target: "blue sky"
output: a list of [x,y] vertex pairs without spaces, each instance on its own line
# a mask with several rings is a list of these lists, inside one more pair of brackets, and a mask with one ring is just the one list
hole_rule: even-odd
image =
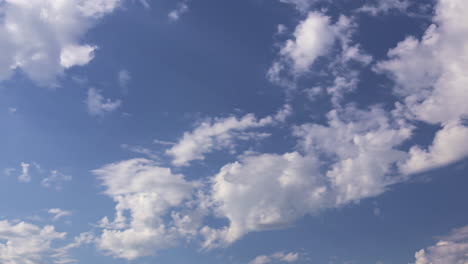
[[278,263],[317,264],[465,264],[468,260],[467,168],[468,164],[468,80],[465,70],[468,66],[468,2],[461,0],[269,0],[220,1],[216,0],[0,0],[0,117],[2,121],[0,163],[0,264],[92,263],[180,264],[193,263],[271,264]]

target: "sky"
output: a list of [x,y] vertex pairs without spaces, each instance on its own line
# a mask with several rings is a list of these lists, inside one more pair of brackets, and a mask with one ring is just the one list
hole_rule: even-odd
[[219,264],[468,264],[468,103],[468,1],[462,0],[61,0],[0,0],[0,146],[0,264]]

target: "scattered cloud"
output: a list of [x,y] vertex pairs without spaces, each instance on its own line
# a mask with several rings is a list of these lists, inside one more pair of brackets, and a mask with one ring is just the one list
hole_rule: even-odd
[[433,124],[443,126],[427,151],[415,145],[410,151],[411,159],[401,166],[404,173],[414,173],[449,164],[466,157],[468,153],[464,149],[466,145],[466,138],[467,128],[462,121],[468,117],[468,106],[465,101],[468,96],[468,78],[463,70],[468,66],[468,51],[465,47],[468,43],[468,19],[465,14],[468,10],[468,2],[461,0],[452,0],[450,1],[439,1],[436,7],[436,13],[433,24],[429,26],[421,40],[411,36],[407,38],[388,52],[389,60],[378,63],[376,70],[387,74],[396,83],[395,92],[404,99],[402,107],[409,118]]
[[29,170],[30,164],[23,162],[22,161],[20,165],[21,167],[21,173],[18,178],[19,181],[22,182],[26,183],[31,181],[32,177],[30,175]]
[[116,110],[121,106],[122,102],[120,99],[113,100],[106,98],[105,99],[101,93],[101,91],[94,88],[90,88],[88,91],[86,102],[88,113],[93,116],[103,117],[106,114],[112,112]]
[[[166,154],[173,157],[173,165],[178,166],[187,166],[192,160],[204,160],[206,154],[215,150],[228,149],[234,148],[235,144],[235,140],[248,140],[258,138],[259,134],[245,132],[247,130],[264,126],[270,124],[275,120],[271,117],[258,120],[253,114],[248,114],[240,118],[232,116],[225,118],[209,119],[200,123],[193,131],[184,133],[179,142],[166,151]],[[277,117],[284,119],[286,114],[281,110]]]
[[68,175],[66,175],[57,170],[52,170],[49,175],[45,178],[42,179],[41,184],[44,187],[49,188],[53,188],[57,190],[61,190],[63,188],[63,184],[72,180],[72,176]]
[[177,7],[168,14],[169,21],[174,22],[178,21],[182,15],[189,11],[189,7],[188,4],[189,0],[181,0],[177,5]]
[[468,262],[468,226],[453,230],[448,236],[441,237],[439,242],[432,246],[422,249],[415,254],[416,261],[415,264],[440,264],[444,263],[457,264],[464,264]]
[[44,0],[33,1],[13,0],[6,0],[1,3],[2,18],[0,22],[0,46],[3,52],[0,56],[0,80],[5,80],[11,77],[15,70],[22,70],[30,79],[43,86],[52,86],[57,76],[61,75],[65,69],[75,66],[81,66],[87,64],[93,59],[96,46],[81,43],[82,38],[91,27],[103,16],[111,12],[120,4],[120,0],[76,0],[66,1]]
[[53,215],[53,218],[51,218],[55,221],[59,220],[59,219],[67,216],[71,216],[73,212],[64,210],[57,208],[53,208],[48,210],[48,213]]
[[0,262],[6,264],[41,263],[70,263],[69,259],[65,251],[61,248],[54,246],[55,241],[65,240],[66,233],[62,233],[56,232],[53,226],[40,227],[29,223],[21,222],[15,224],[8,221],[0,221]]
[[[182,175],[173,173],[169,168],[160,167],[152,161],[144,159],[133,159],[107,165],[92,172],[99,177],[105,189],[105,194],[113,198],[117,204],[115,208],[116,212],[114,221],[110,222],[106,217],[101,222],[101,226],[105,227],[101,235],[96,242],[101,250],[112,256],[131,260],[139,257],[154,255],[157,251],[174,245],[181,235],[187,233],[191,225],[198,225],[194,209],[186,214],[183,212],[171,213],[171,209],[183,206],[185,202],[193,196],[195,184],[186,181]],[[164,220],[168,218],[174,220],[168,223]]]
[[256,258],[249,262],[249,264],[266,264],[274,262],[276,263],[280,262],[285,263],[291,263],[299,261],[300,257],[299,253],[292,252],[286,253],[282,252],[278,252],[270,255],[261,255],[256,257]]

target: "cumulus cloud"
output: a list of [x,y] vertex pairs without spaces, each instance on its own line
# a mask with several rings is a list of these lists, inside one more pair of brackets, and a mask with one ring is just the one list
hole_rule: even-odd
[[121,106],[122,102],[120,99],[112,100],[104,97],[101,93],[101,91],[91,87],[88,91],[86,102],[85,101],[89,115],[101,117],[108,113],[112,112],[118,109]]
[[[118,258],[133,259],[144,256],[154,255],[157,251],[174,245],[182,234],[188,235],[192,225],[197,225],[196,208],[186,213],[179,211],[174,213],[172,209],[183,206],[191,206],[184,203],[194,195],[195,183],[187,182],[182,175],[173,173],[169,168],[160,167],[152,161],[144,159],[134,159],[117,163],[109,164],[92,172],[98,176],[105,188],[105,194],[111,197],[117,204],[115,208],[116,212],[114,221],[109,221],[107,217],[101,220],[101,225],[104,229],[96,243],[100,249],[108,254]],[[167,223],[165,218],[173,219]]]
[[66,1],[44,0],[27,1],[21,0],[5,0],[0,3],[0,10],[2,14],[0,25],[0,46],[3,52],[0,56],[0,80],[8,79],[18,69],[27,74],[30,79],[43,86],[52,84],[58,75],[62,74],[65,69],[75,66],[81,66],[87,64],[93,59],[97,46],[81,43],[81,40],[86,33],[97,21],[101,17],[113,11],[119,4],[121,0],[76,0]]
[[15,223],[7,221],[0,221],[0,262],[7,264],[18,264],[41,263],[67,263],[71,262],[63,248],[54,246],[55,242],[63,240],[67,234],[56,232],[53,226],[40,227],[35,225],[23,222]]
[[279,71],[287,65],[291,65],[292,71],[295,74],[300,74],[308,71],[313,62],[320,56],[327,54],[334,42],[336,37],[329,17],[317,12],[310,12],[307,17],[297,26],[292,39],[287,40],[280,51],[280,60],[274,63],[272,67],[269,71],[269,75],[271,79],[276,79]]
[[409,152],[410,155],[409,159],[399,166],[401,170],[404,174],[409,174],[421,172],[431,169],[446,166],[468,156],[468,127],[462,125],[458,123],[448,123],[439,131],[438,131],[431,146],[427,150],[417,146],[412,147]]
[[[358,72],[356,69],[356,63],[363,65],[368,65],[372,60],[371,56],[363,52],[359,44],[353,43],[352,38],[358,26],[353,19],[345,16],[340,16],[336,22],[332,24],[331,17],[318,12],[309,12],[307,17],[299,23],[290,39],[285,42],[280,49],[278,59],[275,60],[268,71],[267,76],[272,82],[288,88],[295,88],[299,78],[311,73],[312,66],[319,58],[323,58],[325,63],[322,69],[324,74],[334,80],[331,84],[318,86],[317,89],[323,90],[332,96],[333,103],[337,104],[342,99],[343,95],[356,89],[358,81]],[[354,62],[354,68],[350,68],[350,62]]]
[[444,264],[448,263],[453,264],[466,264],[468,261],[468,226],[453,230],[448,236],[441,237],[438,243],[425,249],[422,249],[415,254],[416,259],[415,264]]
[[466,140],[466,127],[463,121],[468,115],[468,106],[465,101],[468,96],[468,78],[464,70],[468,67],[468,51],[466,47],[468,43],[468,19],[465,14],[468,10],[468,2],[461,0],[440,0],[437,5],[433,24],[428,27],[424,35],[420,40],[413,37],[408,37],[388,52],[389,60],[380,62],[377,66],[377,70],[388,74],[396,83],[395,93],[403,98],[405,110],[410,118],[437,125],[442,125],[442,129],[437,134],[428,150],[424,150],[417,146],[411,149],[411,159],[401,167],[405,173],[418,172],[445,165],[466,157],[467,153],[463,150]]
[[341,206],[383,193],[389,186],[403,180],[395,169],[395,165],[407,158],[407,154],[397,149],[400,144],[410,138],[412,128],[403,122],[397,122],[383,110],[376,108],[366,111],[349,108],[342,111],[335,110],[329,113],[329,125],[306,124],[295,128],[295,135],[299,138],[298,151],[282,154],[256,154],[243,156],[238,162],[225,165],[213,179],[211,194],[216,215],[229,219],[229,226],[216,229],[206,226],[201,233],[206,239],[202,247],[209,248],[229,245],[249,232],[279,228],[288,226],[304,215],[317,213],[324,209]]

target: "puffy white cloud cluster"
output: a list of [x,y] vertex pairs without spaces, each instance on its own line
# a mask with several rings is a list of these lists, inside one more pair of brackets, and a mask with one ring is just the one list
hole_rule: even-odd
[[[105,193],[112,198],[117,204],[115,208],[116,212],[114,221],[109,221],[107,217],[101,220],[101,225],[104,229],[101,236],[96,240],[99,248],[110,255],[121,258],[132,259],[143,256],[154,255],[155,251],[174,245],[182,234],[190,233],[191,224],[196,225],[196,208],[186,214],[179,212],[171,214],[171,209],[183,206],[185,202],[194,197],[194,189],[197,184],[186,181],[182,175],[172,173],[170,169],[161,167],[152,161],[144,159],[134,159],[108,165],[94,171],[106,188]],[[165,221],[165,217],[172,219],[169,224]]]
[[435,167],[446,165],[467,156],[468,152],[464,149],[468,148],[467,133],[468,129],[462,121],[468,117],[468,106],[465,101],[468,96],[468,77],[464,71],[468,66],[468,19],[466,15],[468,8],[468,2],[461,0],[440,0],[437,5],[433,24],[427,30],[421,40],[409,36],[388,53],[390,59],[377,64],[377,70],[388,74],[396,82],[395,92],[403,98],[405,110],[409,112],[412,119],[420,120],[431,124],[442,125],[442,129],[436,134],[432,145],[426,151],[415,145],[410,152],[411,158],[401,169],[407,173],[423,171]]
[[0,80],[8,79],[18,68],[29,76],[28,77],[40,85],[49,85],[53,84],[57,76],[63,73],[65,69],[75,66],[85,65],[93,59],[97,46],[81,43],[81,39],[100,17],[113,11],[119,4],[120,0],[5,0],[0,2],[0,47],[2,51],[0,55]]
[[67,250],[64,248],[54,246],[55,242],[63,240],[67,234],[56,232],[53,226],[40,227],[35,225],[23,222],[15,223],[7,221],[0,221],[0,262],[6,264],[20,264],[43,263],[69,263],[73,262],[67,255]]
[[468,226],[453,230],[448,236],[440,238],[441,240],[435,245],[429,247],[425,249],[422,249],[415,254],[416,261],[415,264],[464,264],[468,263]]
[[404,180],[395,169],[396,164],[405,160],[408,155],[403,151],[398,150],[399,145],[410,137],[412,128],[403,122],[394,122],[383,110],[376,108],[369,111],[363,111],[350,108],[341,112],[333,111],[329,113],[329,125],[305,124],[295,129],[295,135],[300,138],[299,145],[300,150],[281,155],[275,154],[246,155],[239,161],[224,166],[213,180],[211,195],[216,215],[229,219],[229,226],[220,229],[204,228],[202,234],[207,238],[203,246],[207,248],[229,245],[249,232],[265,230],[288,226],[304,215],[316,213],[323,209],[341,206],[381,194],[388,186]]

